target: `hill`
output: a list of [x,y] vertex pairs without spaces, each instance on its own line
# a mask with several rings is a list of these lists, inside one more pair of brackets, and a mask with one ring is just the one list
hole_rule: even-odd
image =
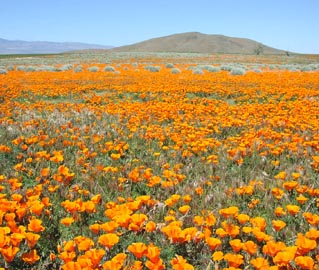
[[251,39],[230,37],[222,35],[210,35],[197,32],[186,32],[188,33],[175,34],[167,36],[155,38],[133,44],[114,48],[109,51],[118,52],[185,52],[208,53],[240,54],[255,54],[259,50],[263,54],[284,54],[284,51],[267,46]]
[[113,47],[111,46],[106,46],[102,45],[92,44],[73,42],[59,42],[37,41],[32,41],[14,40],[0,39],[0,54],[40,54],[59,53],[76,50],[93,49],[108,49]]

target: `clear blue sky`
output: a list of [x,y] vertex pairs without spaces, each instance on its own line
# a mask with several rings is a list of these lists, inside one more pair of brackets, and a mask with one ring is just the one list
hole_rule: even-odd
[[0,38],[34,41],[73,41],[117,46],[130,44],[156,37],[179,33],[194,31],[210,34],[221,34],[234,37],[241,37],[253,39],[266,45],[285,50],[303,53],[319,53],[319,0],[164,0],[87,0],[0,0]]

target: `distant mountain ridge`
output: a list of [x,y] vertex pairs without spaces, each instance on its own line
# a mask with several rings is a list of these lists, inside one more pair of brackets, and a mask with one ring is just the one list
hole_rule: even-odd
[[9,40],[0,38],[0,54],[41,54],[60,53],[64,52],[77,50],[96,49],[109,49],[114,46],[107,46],[95,44],[82,43],[76,42],[60,42],[38,41],[33,41],[13,40]]
[[244,54],[255,54],[259,51],[260,54],[284,54],[285,51],[270,47],[253,40],[245,38],[239,38],[220,35],[210,35],[197,32],[188,32],[186,33],[175,34],[167,36],[155,38],[133,44],[114,48],[109,51],[116,52],[183,52],[206,53]]

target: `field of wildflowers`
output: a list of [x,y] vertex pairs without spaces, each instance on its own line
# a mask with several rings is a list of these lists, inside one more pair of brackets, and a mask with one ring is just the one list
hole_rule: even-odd
[[312,64],[306,68],[288,68],[278,64],[270,66],[271,60],[256,67],[242,66],[196,66],[194,59],[171,59],[168,65],[164,59],[123,59],[109,63],[85,63],[51,67],[3,66],[0,81],[0,269],[108,269],[112,270],[163,269],[319,269],[319,65]]

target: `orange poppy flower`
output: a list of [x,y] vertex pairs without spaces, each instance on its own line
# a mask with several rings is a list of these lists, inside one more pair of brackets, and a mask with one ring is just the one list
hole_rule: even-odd
[[129,229],[136,231],[140,230],[144,223],[144,222],[148,220],[148,217],[144,214],[136,214],[136,213],[134,214],[130,217],[131,221],[130,226],[129,224]]
[[[76,250],[76,245],[75,241],[71,240],[64,242],[63,245],[63,250],[68,252],[72,252]],[[78,239],[80,239],[79,237]],[[60,250],[59,252],[61,252]]]
[[100,194],[96,194],[98,195],[93,196],[90,200],[94,203],[96,204],[100,204],[102,201],[101,195]]
[[176,255],[176,257],[171,260],[171,264],[174,270],[193,270],[194,268],[191,264],[187,263],[187,262],[182,256]]
[[284,171],[280,172],[275,176],[275,179],[282,180],[283,180],[287,177],[287,173]]
[[30,250],[32,251],[22,254],[22,256],[21,257],[23,261],[29,264],[33,264],[39,260],[40,258],[40,256],[38,255],[36,250],[34,249]]
[[46,227],[42,226],[42,220],[38,219],[34,219],[30,220],[30,221],[28,225],[28,230],[32,232],[39,233],[37,232],[41,232],[45,230],[45,228]]
[[281,220],[272,220],[272,225],[276,232],[280,231],[282,229],[286,226],[286,223]]
[[150,222],[146,223],[145,228],[146,232],[152,232],[156,230],[156,223],[153,221],[148,221]]
[[316,241],[308,238],[303,235],[304,234],[298,233],[297,240],[296,238],[296,243],[295,243],[298,248],[298,252],[302,255],[304,255],[308,253],[310,251],[316,248],[317,246],[317,245]]
[[215,251],[212,256],[212,259],[215,261],[221,261],[224,257],[224,255],[222,251]]
[[22,240],[25,239],[25,235],[21,233],[13,233],[11,234],[10,235],[10,240],[13,246],[19,246]]
[[294,258],[297,250],[297,247],[290,247],[283,250],[284,251],[279,251],[273,258],[273,262],[278,266],[283,267],[287,267]]
[[[223,221],[222,224],[223,228],[227,234],[233,238],[235,238],[238,234],[239,236],[240,230],[239,226],[236,225],[232,223],[225,221]],[[217,232],[216,230],[216,234],[218,234]]]
[[246,241],[243,245],[243,250],[244,250],[251,255],[255,254],[256,253],[258,249],[258,245],[254,242],[250,240],[248,241]]
[[257,257],[257,258],[250,260],[250,262],[252,265],[256,270],[264,270],[269,269],[269,264],[267,259],[261,257]]
[[67,217],[62,219],[61,218],[60,223],[66,226],[70,226],[74,221],[74,218],[70,217]]
[[132,244],[128,246],[128,251],[130,251],[136,258],[140,259],[145,255],[147,251],[147,247],[144,243],[140,242],[136,242],[138,243],[132,243]]
[[99,244],[108,248],[109,249],[111,249],[114,245],[118,243],[120,238],[116,234],[112,233],[106,233],[108,234],[104,234],[99,237],[98,242]]
[[[4,230],[1,230],[3,228],[0,228],[0,245],[0,249],[6,246],[10,243],[10,239],[6,234]],[[9,232],[8,232],[9,234],[10,230],[7,226],[6,228],[8,228]]]
[[265,231],[266,225],[266,220],[264,218],[260,217],[254,217],[256,218],[252,218],[251,217],[250,222],[252,225],[252,226],[256,228],[256,227],[260,229],[260,231],[263,231],[261,232]]
[[243,225],[244,224],[250,220],[250,217],[248,215],[244,214],[240,214],[236,217],[239,222],[239,223]]
[[160,248],[156,246],[155,246],[152,244],[151,244],[147,247],[147,251],[145,255],[152,263],[157,263],[160,259]]
[[55,261],[57,257],[56,256],[54,253],[50,253],[49,257],[50,259],[50,261]]
[[89,226],[89,227],[91,231],[95,234],[98,234],[101,228],[101,225],[96,223]]
[[309,238],[310,239],[315,240],[319,239],[319,230],[318,230],[314,228],[310,228],[308,232],[307,232],[305,236]]
[[25,234],[25,239],[26,237],[28,247],[31,249],[35,246],[38,241],[40,237],[40,235],[29,232],[28,232],[26,233]]
[[89,250],[93,245],[94,247],[94,242],[89,238],[82,236],[78,236],[74,238],[75,243],[76,242],[78,250],[81,251],[85,251]]
[[79,262],[69,261],[64,264],[66,265],[63,265],[61,269],[64,270],[78,270],[82,269],[81,264]]
[[16,247],[8,246],[10,247],[2,248],[0,251],[6,262],[12,262],[14,259],[16,255],[20,249],[17,247]]
[[224,260],[226,260],[227,261],[229,266],[232,267],[238,267],[244,263],[244,260],[242,255],[238,254],[236,254],[228,253],[224,255]]
[[205,240],[207,244],[210,248],[213,251],[218,248],[218,247],[222,245],[222,243],[220,239],[212,237],[207,237]]
[[145,267],[151,270],[163,270],[165,269],[165,265],[163,263],[162,259],[160,259],[156,262],[153,262],[149,260],[146,261],[144,265],[145,265]]
[[229,234],[222,228],[217,228],[216,230],[216,234],[221,238],[223,238],[227,236]]
[[274,211],[275,215],[278,217],[286,215],[286,213],[282,207],[277,207]]
[[287,205],[286,208],[289,213],[290,214],[294,216],[295,215],[300,211],[300,207],[296,205]]
[[63,151],[53,151],[53,155],[50,159],[50,161],[57,163],[62,162],[64,159],[62,152]]
[[184,215],[190,210],[190,206],[188,205],[184,205],[180,207],[179,208],[178,210]]
[[219,214],[223,216],[224,218],[235,217],[237,216],[239,211],[238,207],[232,206],[232,207],[221,209],[219,210]]
[[50,173],[50,168],[43,168],[42,170],[41,168],[41,173],[40,173],[42,177],[48,177]]
[[112,233],[113,232],[118,228],[119,224],[114,221],[111,221],[101,224],[100,228],[104,231],[108,233]]
[[283,187],[288,191],[292,191],[292,190],[297,188],[298,186],[298,182],[296,181],[288,181],[290,182],[285,182],[283,183]]
[[305,212],[304,214],[303,212],[303,217],[306,219],[309,224],[315,226],[319,224],[319,215],[311,213],[312,212]]
[[298,203],[302,205],[303,204],[308,201],[308,198],[302,195],[299,196],[295,199],[299,202]]
[[[110,260],[105,262],[102,266],[104,270],[121,270],[123,269],[123,265],[127,255],[123,253],[120,253],[118,254]],[[131,267],[130,269],[132,269]]]
[[201,216],[197,216],[199,215],[195,216],[193,219],[193,222],[198,226],[202,226],[204,223],[204,218]]
[[94,265],[91,266],[95,267],[99,267],[98,266],[100,263],[106,252],[105,250],[101,249],[90,249],[85,252],[85,256],[90,259],[90,263]]
[[230,240],[229,243],[234,252],[238,253],[243,247],[243,244],[241,240],[239,239],[232,239],[234,240]]
[[208,214],[205,218],[205,225],[207,226],[211,226],[215,225],[216,221],[216,218],[213,213],[209,212],[208,213]]
[[185,194],[182,198],[185,203],[189,203],[192,199],[192,198],[188,193],[186,196]]
[[299,269],[305,269],[310,270],[314,269],[314,264],[315,264],[313,259],[309,256],[297,256],[294,261],[295,261],[296,265],[297,265],[301,268]]

